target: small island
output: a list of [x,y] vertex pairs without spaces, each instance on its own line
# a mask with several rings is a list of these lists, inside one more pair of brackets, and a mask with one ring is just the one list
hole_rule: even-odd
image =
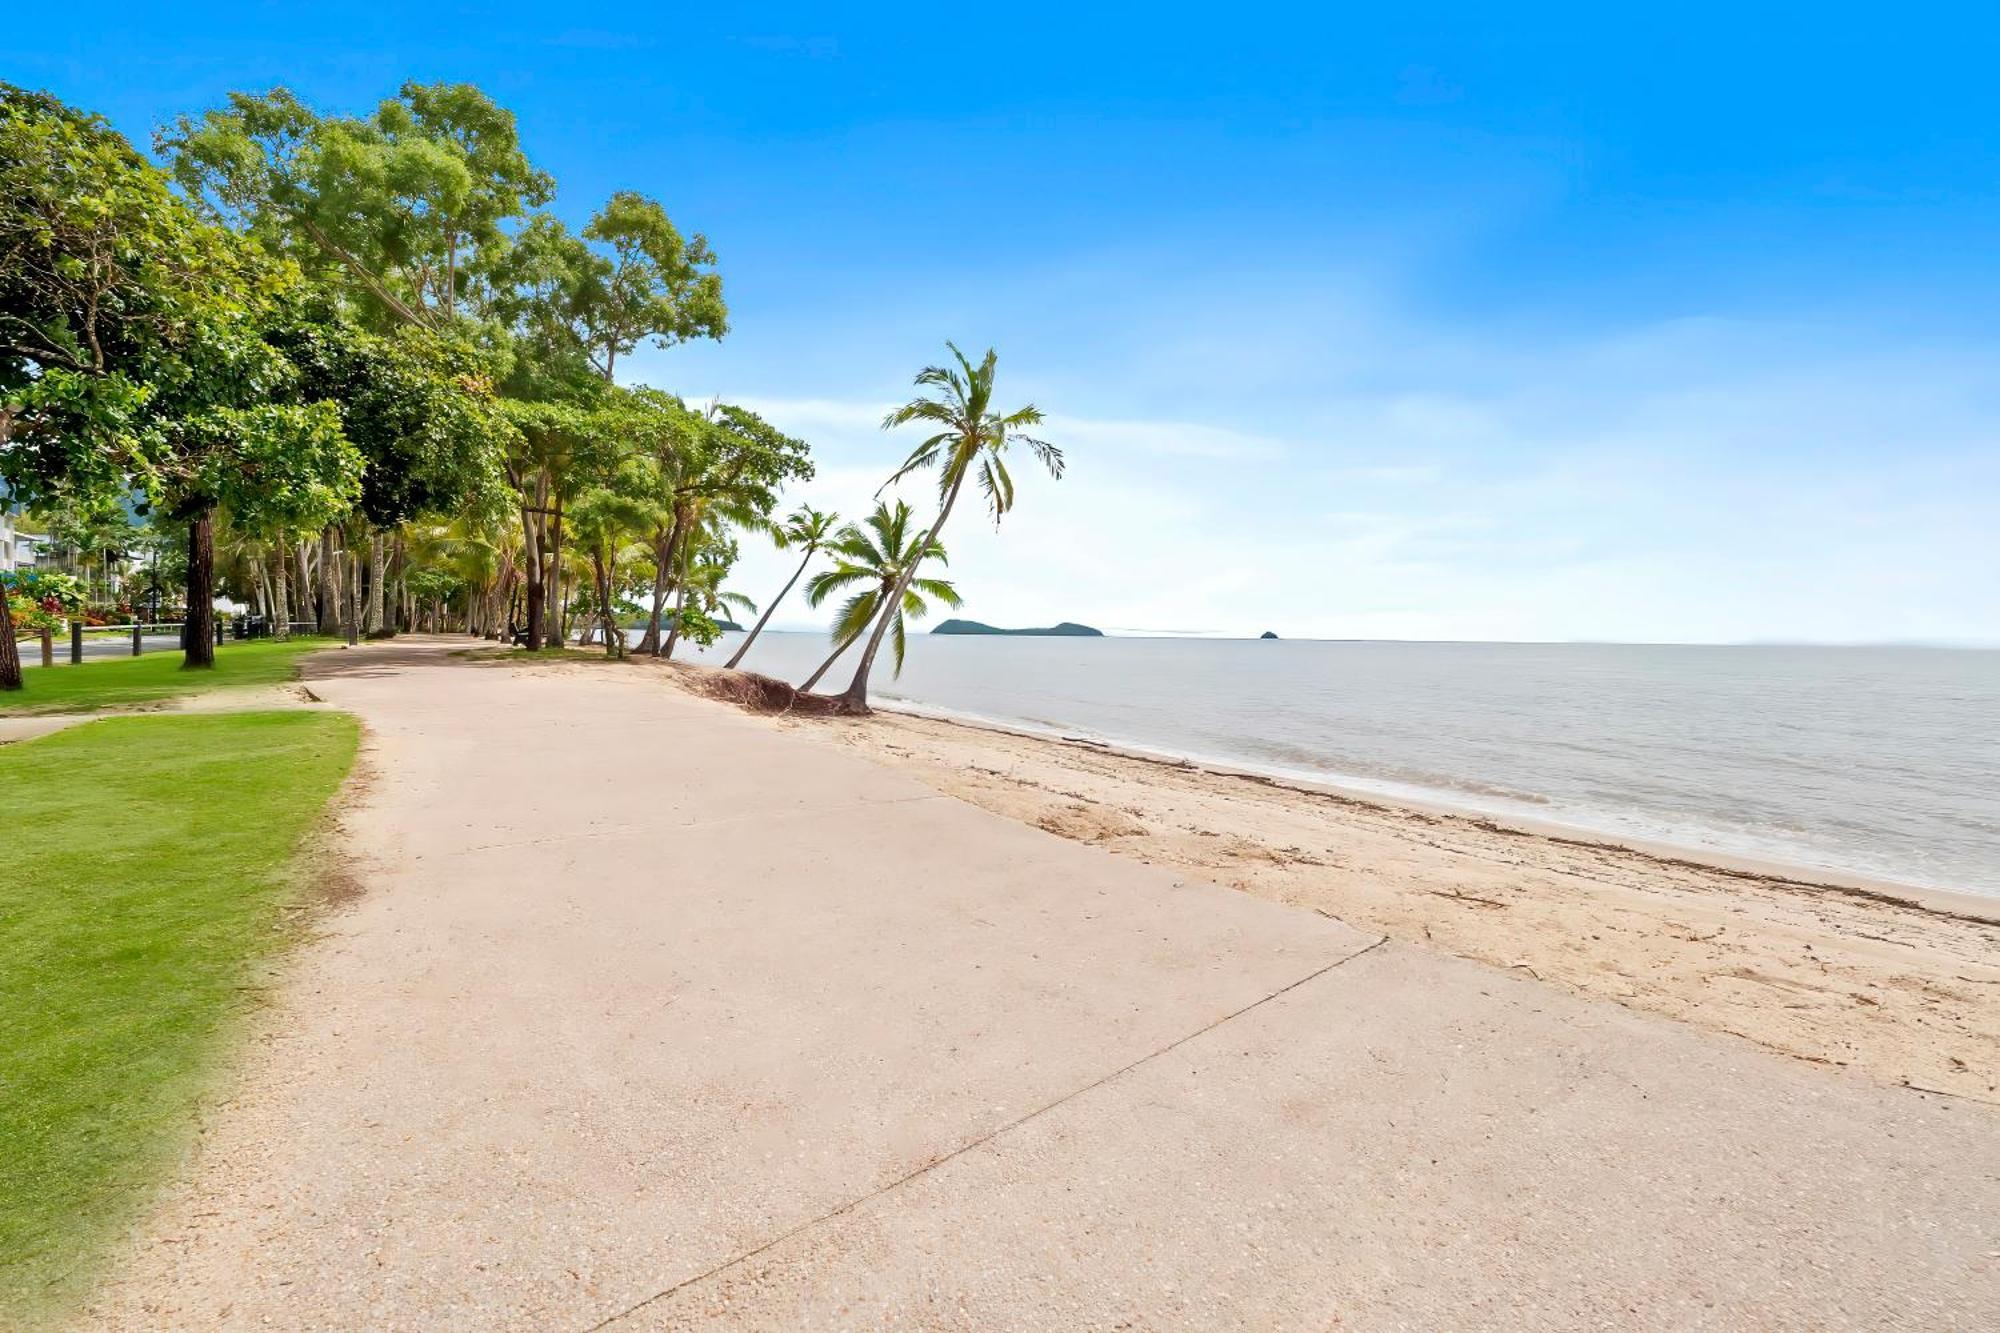
[[930,630],[931,634],[950,635],[1001,635],[1026,636],[1103,637],[1102,630],[1072,622],[1063,622],[1050,627],[1009,629],[991,626],[980,622],[961,619],[946,619]]
[[1280,637],[1275,632],[1267,630],[1259,636],[1260,640],[1276,640]]

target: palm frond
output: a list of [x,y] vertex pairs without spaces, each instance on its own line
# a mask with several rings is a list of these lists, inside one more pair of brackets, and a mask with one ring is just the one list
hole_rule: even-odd
[[816,575],[807,584],[806,598],[810,606],[817,607],[831,594],[859,581],[876,579],[877,575],[872,570],[844,562]]
[[881,596],[879,587],[870,587],[857,593],[842,605],[831,629],[831,636],[837,642],[843,642],[864,632],[873,621]]
[[944,443],[953,438],[951,432],[943,432],[930,437],[918,445],[895,472],[878,488],[876,495],[893,486],[909,473],[932,466]]
[[1030,449],[1034,455],[1045,467],[1054,479],[1061,479],[1064,474],[1066,463],[1063,451],[1058,447],[1046,441],[1032,437],[1018,436],[1016,439]]
[[963,600],[953,584],[945,580],[918,577],[909,586],[953,609],[959,609],[963,604]]

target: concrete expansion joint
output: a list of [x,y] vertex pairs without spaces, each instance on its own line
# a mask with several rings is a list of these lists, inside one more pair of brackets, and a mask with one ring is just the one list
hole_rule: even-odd
[[1326,964],[1047,1103],[985,1133],[887,1183],[777,1235],[763,1243],[644,1298],[582,1329],[579,1333],[601,1333],[649,1307],[691,1288],[696,1287],[797,1237],[847,1215],[958,1158],[975,1151],[1061,1107],[1209,1033],[1384,946],[1390,937],[1384,935],[1355,951]]

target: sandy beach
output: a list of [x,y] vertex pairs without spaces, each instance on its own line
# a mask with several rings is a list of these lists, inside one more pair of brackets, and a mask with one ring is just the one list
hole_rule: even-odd
[[[1883,1081],[2000,1105],[2000,907],[1972,897],[1816,879],[1655,849],[1634,848],[1382,800],[934,718],[882,712],[865,721],[786,717],[769,724],[871,757],[984,809],[1144,862],[1179,868],[1255,896],[1311,908],[1353,926],[1736,1037],[1805,1060],[1853,1069]],[[699,687],[700,668],[678,678]]]

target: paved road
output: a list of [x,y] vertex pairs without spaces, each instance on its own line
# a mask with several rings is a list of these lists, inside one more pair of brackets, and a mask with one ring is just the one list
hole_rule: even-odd
[[[84,658],[89,661],[132,656],[130,630],[98,630],[87,632],[83,641]],[[142,637],[142,653],[180,652],[180,634],[176,631],[164,634],[147,634]],[[33,635],[23,635],[18,643],[24,667],[35,668],[41,664],[39,638]],[[68,635],[64,632],[56,635],[53,643],[54,659],[57,665],[69,665],[71,647]]]
[[92,1320],[108,1327],[534,1328],[1989,1328],[2000,1326],[2000,1120],[1988,1109],[1876,1086],[1495,972],[1377,941],[1326,919],[1122,861],[941,797],[911,779],[674,690],[643,669],[474,665],[442,654],[447,640],[316,658],[312,689],[366,719],[368,773],[342,831],[358,895],[302,953],[239,1082]]

